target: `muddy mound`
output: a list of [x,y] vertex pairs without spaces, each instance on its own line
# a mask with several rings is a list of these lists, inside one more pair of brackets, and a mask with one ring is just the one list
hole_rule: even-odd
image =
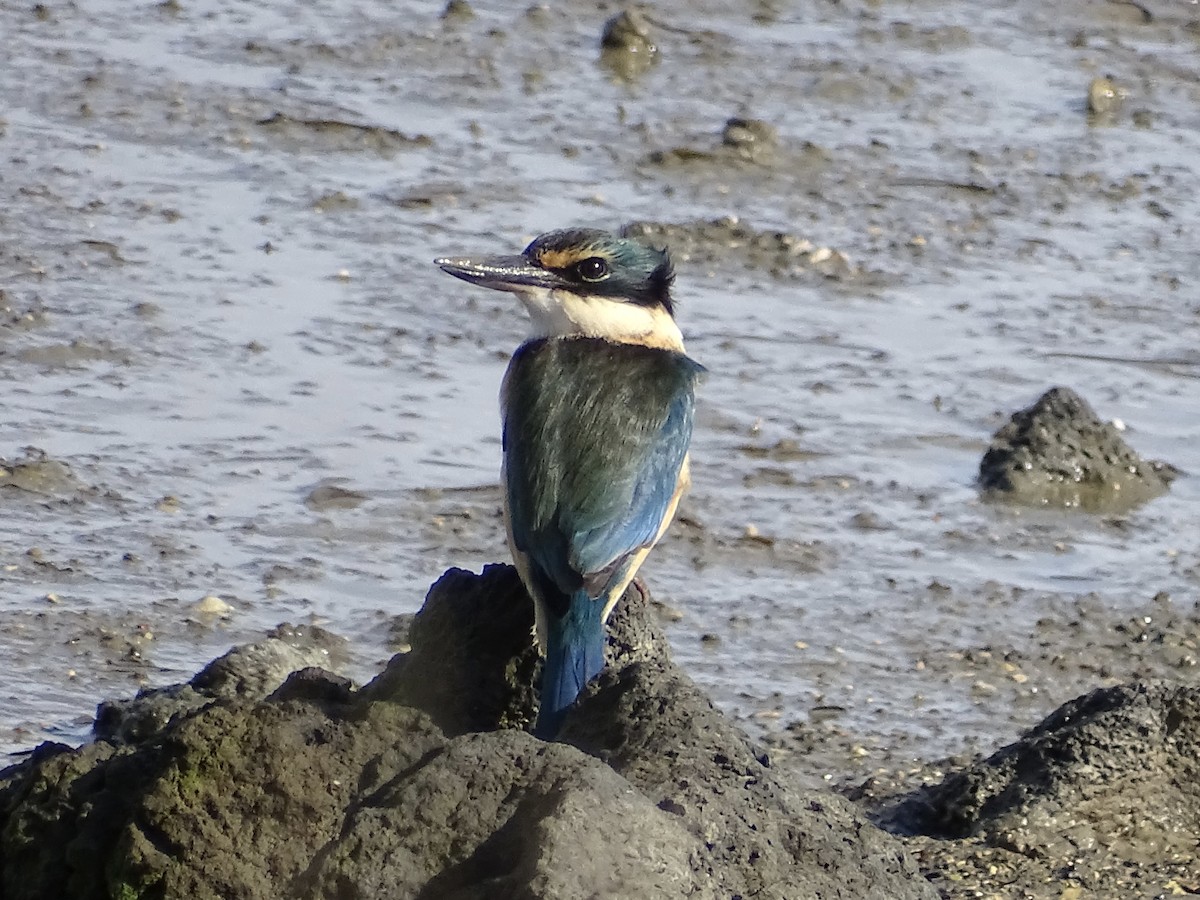
[[1030,505],[1076,507],[1095,512],[1118,512],[1132,507],[1165,493],[1176,471],[1168,465],[1143,459],[1127,445],[1116,426],[1101,421],[1086,401],[1069,388],[1057,387],[1048,390],[1032,406],[1014,413],[1010,421],[997,432],[981,462],[979,478],[980,489],[991,495]]
[[[708,264],[739,264],[752,269],[761,269],[778,278],[808,278],[815,276],[821,279],[862,281],[865,274],[852,264],[846,254],[836,249],[818,245],[802,235],[775,230],[760,230],[734,217],[724,217],[711,220],[685,223],[635,221],[625,226],[623,233],[656,244],[670,247],[673,257],[682,261],[701,258]],[[752,120],[733,119],[726,125],[726,139],[722,152],[737,153],[729,147],[745,143],[749,137],[759,133],[764,126]]]
[[434,587],[411,629],[412,649],[363,691],[317,669],[302,669],[265,700],[221,691],[203,707],[141,722],[137,743],[100,742],[77,749],[47,743],[0,779],[0,885],[4,897],[316,898],[433,897],[886,897],[898,900],[936,896],[896,840],[869,824],[845,799],[799,788],[725,720],[668,658],[644,592],[631,587],[613,624],[612,667],[567,718],[563,743],[546,743],[500,723],[526,723],[532,710],[530,609],[512,569],[494,565],[479,577],[453,569]]
[[1075,877],[1088,884],[1113,884],[1114,872],[1130,884],[1152,883],[1153,878],[1138,876],[1140,867],[1158,876],[1173,869],[1186,878],[1200,866],[1200,688],[1158,681],[1096,690],[1061,707],[1021,739],[984,760],[902,800],[880,817],[888,827],[903,833],[942,839],[967,839],[1026,860],[1030,867],[1055,869],[1070,859]]

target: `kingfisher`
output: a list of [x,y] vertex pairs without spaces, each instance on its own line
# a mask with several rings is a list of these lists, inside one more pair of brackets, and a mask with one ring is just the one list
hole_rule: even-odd
[[689,483],[689,448],[694,422],[695,386],[704,368],[686,354],[672,296],[674,272],[669,253],[623,235],[595,229],[576,228],[542,233],[519,255],[434,260],[443,271],[474,284],[516,294],[530,317],[531,332],[511,358],[501,386],[504,510],[509,547],[517,570],[534,603],[537,638],[544,661],[535,735],[549,741],[556,736],[566,713],[586,684],[603,670],[606,620],[650,551],[665,532]]

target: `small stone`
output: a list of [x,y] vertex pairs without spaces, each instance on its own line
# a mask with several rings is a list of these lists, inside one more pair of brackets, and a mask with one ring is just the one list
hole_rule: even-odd
[[1089,85],[1087,99],[1089,112],[1098,117],[1109,117],[1118,112],[1128,92],[1118,87],[1109,76],[1095,77]]
[[649,22],[641,13],[633,10],[625,10],[613,16],[605,23],[601,38],[601,63],[624,81],[632,81],[644,73],[658,60],[658,49],[652,38]]
[[601,47],[607,50],[616,50],[628,53],[656,54],[659,50],[652,39],[650,24],[644,15],[635,10],[624,10],[606,20],[601,37]]
[[725,146],[732,148],[741,156],[748,159],[759,160],[773,154],[779,144],[778,132],[772,125],[762,120],[734,117],[727,121],[722,133],[722,141]]
[[475,13],[470,3],[465,0],[449,0],[441,14],[442,21],[461,22],[466,22],[475,18]]
[[233,612],[233,607],[216,595],[207,595],[195,604],[194,609],[198,614],[216,617],[227,617]]

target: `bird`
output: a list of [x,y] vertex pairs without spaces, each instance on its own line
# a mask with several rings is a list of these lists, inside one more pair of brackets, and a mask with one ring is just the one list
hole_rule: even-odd
[[530,333],[512,355],[501,385],[504,514],[509,548],[521,579],[534,603],[537,640],[544,661],[535,736],[553,741],[578,694],[605,666],[606,620],[649,553],[667,529],[690,482],[689,449],[693,433],[696,384],[706,370],[686,353],[672,295],[674,269],[669,252],[624,234],[590,228],[572,228],[542,233],[518,255],[434,260],[443,271],[473,284],[516,294],[529,315]]

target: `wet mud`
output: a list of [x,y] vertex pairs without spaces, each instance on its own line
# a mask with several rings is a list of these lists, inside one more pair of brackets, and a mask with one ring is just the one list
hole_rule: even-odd
[[[9,63],[0,73],[0,378],[0,502],[3,506],[0,739],[6,750],[86,739],[97,703],[188,679],[209,660],[286,622],[323,627],[347,639],[343,674],[365,683],[384,667],[427,585],[452,565],[475,569],[503,559],[496,388],[525,324],[511,303],[451,285],[429,262],[437,256],[517,250],[538,232],[567,225],[628,226],[675,249],[680,320],[692,354],[708,368],[693,451],[693,490],[642,574],[658,598],[677,664],[799,778],[871,796],[941,778],[944,760],[987,756],[1077,695],[1148,677],[1193,681],[1200,547],[1195,528],[1200,261],[1193,250],[1200,119],[1196,8],[1186,4],[845,4],[811,7],[664,3],[634,20],[615,62],[600,42],[613,8],[399,4],[338,8],[208,1],[159,5],[134,18],[120,5],[0,7]],[[995,432],[1054,385],[1069,385],[1143,457],[1179,467],[1169,491],[1125,510],[1045,509],[986,500],[976,477]],[[1069,874],[1048,885],[988,888],[999,896],[1060,896]]]

